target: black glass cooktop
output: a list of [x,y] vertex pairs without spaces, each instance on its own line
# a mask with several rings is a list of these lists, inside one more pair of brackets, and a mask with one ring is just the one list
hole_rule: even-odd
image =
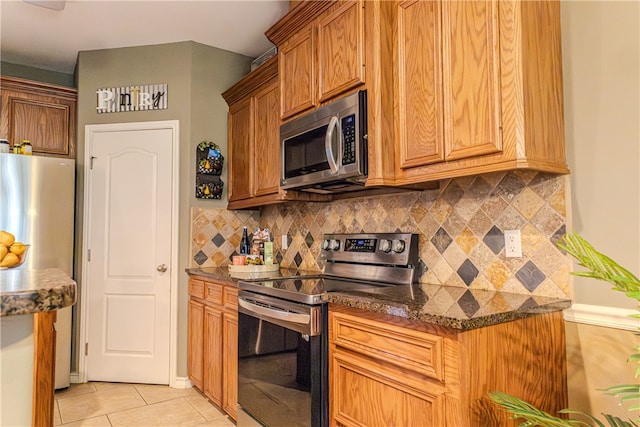
[[313,305],[323,303],[326,292],[368,290],[369,291],[392,285],[388,285],[377,283],[356,281],[320,276],[300,276],[257,281],[239,281],[238,285],[240,289],[262,294],[276,297],[287,300]]

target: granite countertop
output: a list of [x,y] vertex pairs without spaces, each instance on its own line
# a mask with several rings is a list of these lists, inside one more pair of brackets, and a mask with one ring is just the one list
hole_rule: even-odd
[[57,310],[74,304],[76,300],[76,282],[60,269],[53,268],[49,269],[28,270],[24,269],[6,269],[0,270],[0,316],[6,316],[29,314]]
[[[330,303],[353,307],[383,314],[387,314],[461,330],[466,330],[493,325],[523,318],[538,314],[564,310],[571,306],[571,300],[521,294],[429,284],[416,284],[412,285],[384,286],[360,291],[330,292],[325,294],[325,300]],[[236,285],[239,280],[254,280],[258,277],[240,279],[230,276],[227,267],[211,267],[207,268],[186,268],[187,273]],[[301,275],[312,275],[321,273],[288,269],[282,269],[269,276],[261,276],[265,279]]]
[[265,273],[248,273],[244,274],[240,273],[234,273],[234,276],[231,275],[227,266],[223,266],[221,267],[204,267],[188,268],[184,270],[190,275],[194,275],[218,281],[223,281],[229,284],[237,286],[237,282],[240,280],[267,280],[282,277],[305,276],[321,274],[321,272],[309,271],[287,268],[281,268],[277,271]]
[[365,291],[331,292],[326,295],[326,300],[331,303],[358,308],[383,314],[387,314],[462,330],[468,330],[506,322],[544,313],[564,310],[571,306],[571,300],[521,294],[448,286],[423,284],[383,287]]

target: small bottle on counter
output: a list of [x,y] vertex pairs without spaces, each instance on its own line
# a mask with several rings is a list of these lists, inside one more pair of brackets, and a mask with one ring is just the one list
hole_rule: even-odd
[[262,255],[263,255],[261,246],[263,241],[261,237],[261,232],[260,228],[255,228],[254,233],[253,231],[250,253],[252,255],[256,255],[260,257],[262,260]]
[[265,228],[264,254],[264,264],[267,265],[273,265],[273,243],[271,237],[270,232],[268,228]]
[[0,139],[0,153],[8,153],[12,150],[10,150],[10,145],[7,139]]
[[33,153],[33,149],[30,140],[24,140],[22,141],[21,148],[21,154],[26,155],[32,155]]
[[22,147],[20,143],[15,143],[13,147],[13,153],[16,154],[22,154]]
[[249,242],[247,228],[245,225],[243,228],[243,233],[240,245],[240,254],[243,255],[248,255],[249,253]]

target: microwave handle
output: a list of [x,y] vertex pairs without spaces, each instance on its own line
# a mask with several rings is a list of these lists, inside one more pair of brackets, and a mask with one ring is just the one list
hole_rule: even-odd
[[338,129],[339,121],[336,116],[332,116],[330,120],[325,138],[325,148],[326,154],[331,172],[335,175],[338,171],[338,166],[335,158],[333,154],[332,143],[333,136],[335,131],[338,130],[338,136],[339,138],[339,129]]

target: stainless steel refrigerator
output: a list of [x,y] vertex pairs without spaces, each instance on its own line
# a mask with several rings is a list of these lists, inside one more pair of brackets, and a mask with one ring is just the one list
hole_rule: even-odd
[[[15,235],[16,240],[31,245],[25,263],[18,268],[28,269],[59,268],[73,278],[73,262],[75,195],[75,161],[68,159],[0,153],[0,230],[6,230]],[[72,307],[59,310],[55,326],[57,331],[55,385],[56,389],[69,386],[71,351],[71,329]]]

